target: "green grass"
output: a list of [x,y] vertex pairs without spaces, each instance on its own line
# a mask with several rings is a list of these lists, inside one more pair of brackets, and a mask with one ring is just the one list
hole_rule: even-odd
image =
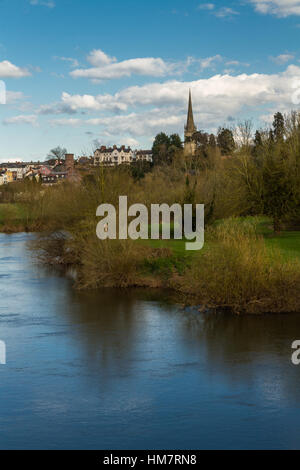
[[300,232],[290,232],[284,231],[280,235],[272,236],[268,236],[264,238],[268,247],[273,248],[278,248],[283,254],[284,258],[288,259],[297,257],[300,258]]
[[[266,217],[258,217],[258,232],[264,236],[267,247],[271,250],[275,248],[280,249],[286,259],[296,258],[294,257],[300,258],[300,231],[284,231],[279,235],[273,235],[271,220]],[[150,240],[141,240],[140,242],[152,248],[169,248],[177,261],[181,258],[187,260],[198,252],[190,251],[186,251],[185,246],[186,240]],[[0,206],[0,226],[8,222],[22,223],[26,221],[25,211],[23,205],[18,203],[2,203]],[[251,216],[246,218],[240,218],[241,222],[247,220],[251,220]],[[222,220],[215,222],[216,226],[222,223]],[[208,246],[208,242],[206,240],[204,248]]]
[[258,232],[264,236],[265,241],[268,248],[273,249],[279,249],[282,253],[285,259],[300,258],[300,231],[283,231],[279,234],[275,235],[272,229],[272,224],[270,220],[266,217],[259,217]]
[[[258,221],[258,233],[264,237],[266,245],[271,251],[275,248],[281,251],[285,259],[300,258],[300,231],[283,231],[279,234],[275,235],[272,228],[272,224],[271,220],[267,217],[262,216],[256,218]],[[253,219],[250,217],[246,217],[244,218],[240,218],[241,222]],[[223,223],[222,221],[218,221],[217,224]]]
[[[297,257],[300,257],[300,231],[282,231],[280,235],[275,235],[272,229],[272,223],[268,217],[258,217],[258,233],[264,237],[266,244],[270,251],[277,247],[283,254],[284,258],[289,259]],[[139,241],[142,243],[153,248],[170,248],[176,257],[183,257],[188,258],[195,255],[196,251],[186,251],[185,246],[186,240],[148,240]],[[240,218],[241,222],[254,219],[250,217]],[[215,222],[216,226],[222,223],[222,220]],[[203,251],[208,246],[208,242],[206,240]]]
[[16,204],[10,203],[1,203],[0,206],[0,223],[4,223],[7,219],[11,220],[22,221],[25,219],[25,212],[23,207],[22,204],[14,203]]
[[23,205],[19,203],[0,203],[0,232],[3,231],[7,233],[19,232],[20,231],[25,231],[27,226],[27,220],[26,213],[25,209]]

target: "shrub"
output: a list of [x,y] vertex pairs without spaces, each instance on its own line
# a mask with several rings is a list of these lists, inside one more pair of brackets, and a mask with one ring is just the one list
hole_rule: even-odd
[[188,294],[200,303],[214,307],[220,307],[229,308],[237,313],[285,312],[300,311],[300,261],[285,261],[279,251],[273,250],[272,252],[268,250],[262,237],[257,234],[256,224],[249,221],[243,223],[230,219],[218,227],[210,229],[207,234],[209,242],[205,251],[194,258],[191,265],[177,282],[177,288],[183,292]]

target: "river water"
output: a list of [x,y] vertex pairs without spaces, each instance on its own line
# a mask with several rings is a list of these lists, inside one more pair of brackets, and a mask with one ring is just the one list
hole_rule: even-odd
[[170,301],[163,292],[107,290],[92,292],[76,292],[68,279],[34,264],[26,246],[30,236],[24,234],[6,235],[0,234],[0,339],[7,344],[7,364],[0,366],[0,449],[7,449],[264,449],[283,448],[300,449],[300,368],[291,364],[291,343],[300,337],[300,315],[258,316],[207,315],[185,310]]

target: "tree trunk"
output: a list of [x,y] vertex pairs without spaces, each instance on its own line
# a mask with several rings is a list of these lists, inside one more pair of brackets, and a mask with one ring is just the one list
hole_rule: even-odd
[[273,220],[273,225],[274,231],[276,234],[280,234],[281,230],[281,226],[280,219],[278,217],[274,217]]

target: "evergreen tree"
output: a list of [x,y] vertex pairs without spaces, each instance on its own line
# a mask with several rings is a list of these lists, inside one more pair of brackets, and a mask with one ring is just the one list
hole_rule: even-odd
[[156,136],[153,144],[152,149],[153,160],[154,164],[159,164],[166,163],[167,161],[168,154],[168,150],[170,146],[170,139],[166,134],[162,132]]
[[255,134],[254,143],[255,147],[261,147],[263,142],[262,139],[261,132],[257,130]]
[[235,147],[235,143],[232,130],[231,130],[227,128],[220,128],[218,132],[217,141],[222,154],[225,155],[229,155],[234,151]]
[[173,146],[179,149],[181,149],[183,148],[181,139],[179,135],[177,134],[171,134],[169,138],[170,142],[170,146]]
[[258,166],[261,166],[261,160],[263,157],[263,153],[264,149],[263,144],[263,140],[261,132],[258,129],[255,134],[254,141],[253,140],[254,145],[253,147],[252,154],[254,157]]

